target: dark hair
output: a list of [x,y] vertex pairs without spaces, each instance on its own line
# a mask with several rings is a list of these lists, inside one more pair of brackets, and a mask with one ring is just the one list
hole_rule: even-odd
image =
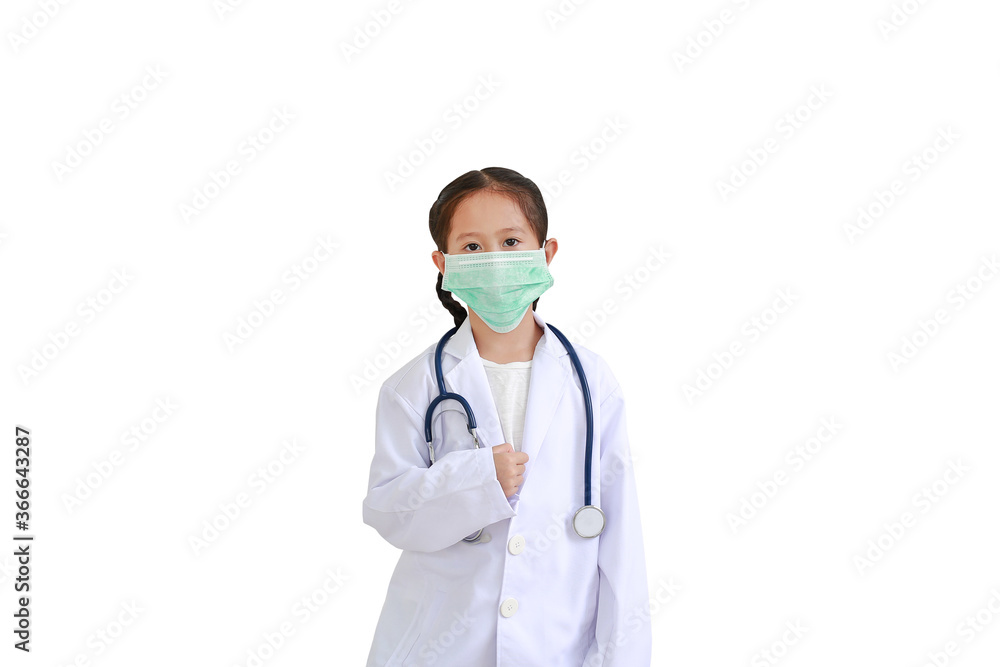
[[[431,235],[439,251],[447,254],[447,243],[454,211],[465,198],[478,191],[494,192],[509,197],[516,204],[531,226],[541,244],[547,237],[547,212],[541,192],[534,182],[513,170],[499,167],[490,167],[480,170],[473,170],[465,173],[444,187],[429,211],[429,226]],[[464,307],[454,299],[451,293],[442,289],[443,275],[439,272],[436,289],[442,304],[453,315],[456,326],[460,326],[469,315]],[[532,310],[536,309],[538,298],[532,304]]]

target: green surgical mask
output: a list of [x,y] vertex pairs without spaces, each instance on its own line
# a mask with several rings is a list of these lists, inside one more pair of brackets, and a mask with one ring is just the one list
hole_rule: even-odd
[[451,292],[463,301],[496,333],[507,333],[514,329],[521,321],[532,303],[553,284],[554,280],[548,269],[544,248],[538,250],[482,252],[451,255],[445,254],[445,269],[441,289]]

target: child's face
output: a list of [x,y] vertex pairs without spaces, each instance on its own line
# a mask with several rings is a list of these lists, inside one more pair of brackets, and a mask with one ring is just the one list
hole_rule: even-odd
[[[536,250],[542,247],[530,224],[513,200],[503,195],[486,191],[479,191],[469,196],[461,202],[453,214],[447,244],[447,254],[458,254],[512,250]],[[436,249],[432,254],[435,264],[440,272],[444,274],[444,255]],[[556,240],[551,238],[546,243],[546,258],[549,263],[557,248]]]

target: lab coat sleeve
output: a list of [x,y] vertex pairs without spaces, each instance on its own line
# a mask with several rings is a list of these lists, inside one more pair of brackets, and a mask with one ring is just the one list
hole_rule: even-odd
[[516,515],[497,479],[492,449],[484,447],[453,451],[438,457],[431,467],[423,429],[423,419],[392,386],[383,385],[378,398],[375,435],[375,450],[370,470],[369,491],[363,502],[363,521],[374,528],[392,545],[405,550],[431,552],[445,548],[488,525]]
[[605,667],[646,667],[650,665],[652,643],[645,557],[637,494],[626,424],[625,405],[621,387],[617,386],[601,405],[601,485],[600,506],[606,517],[605,531],[597,538],[600,542],[598,551],[599,590],[595,639],[588,651],[586,665],[601,665]]

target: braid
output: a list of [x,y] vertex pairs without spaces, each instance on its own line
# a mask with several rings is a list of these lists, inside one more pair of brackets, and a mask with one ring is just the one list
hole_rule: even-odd
[[455,300],[451,293],[442,289],[443,276],[440,272],[437,279],[436,289],[440,300],[444,306],[453,316],[456,327],[461,325],[469,315],[463,306]]

